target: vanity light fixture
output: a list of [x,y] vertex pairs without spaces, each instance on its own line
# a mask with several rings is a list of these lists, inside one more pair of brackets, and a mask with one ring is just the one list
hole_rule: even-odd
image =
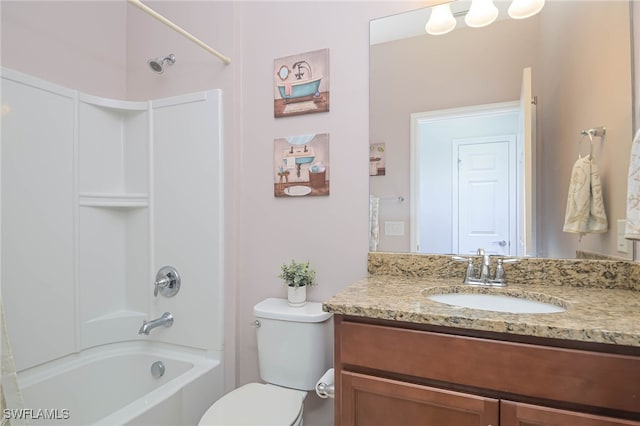
[[425,27],[426,32],[432,35],[440,35],[445,34],[453,30],[456,25],[456,20],[451,11],[449,3],[445,3],[433,7],[430,17]]
[[524,19],[532,16],[538,13],[543,7],[545,3],[545,0],[513,0],[513,1],[508,10],[509,16],[514,19]]
[[494,5],[493,0],[472,0],[470,8],[465,17],[465,23],[470,27],[477,28],[487,26],[495,21],[499,12],[496,6]]
[[[464,15],[466,26],[477,28],[486,26],[492,23],[497,19],[499,12],[498,8],[494,5],[494,0],[472,0],[468,10],[452,13],[450,4],[456,0],[450,0],[445,3],[433,6],[431,12],[428,22],[425,26],[425,30],[428,34],[435,35],[440,35],[445,34],[453,30],[456,25],[456,17]],[[545,0],[513,0],[508,9],[509,16],[514,19],[524,19],[533,16],[541,11],[545,4]]]

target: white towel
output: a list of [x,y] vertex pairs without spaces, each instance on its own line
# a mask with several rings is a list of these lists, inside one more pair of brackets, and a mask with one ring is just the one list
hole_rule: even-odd
[[370,230],[369,245],[369,251],[374,252],[378,250],[379,238],[379,198],[370,194],[369,223]]
[[640,240],[640,129],[636,132],[631,149],[631,156],[628,175],[627,198],[625,238],[629,239]]
[[573,167],[567,202],[565,218],[565,223],[563,229],[564,232],[577,233],[581,236],[587,233],[602,233],[608,231],[608,224],[602,194],[599,172],[595,163],[593,156],[589,155],[578,159]]

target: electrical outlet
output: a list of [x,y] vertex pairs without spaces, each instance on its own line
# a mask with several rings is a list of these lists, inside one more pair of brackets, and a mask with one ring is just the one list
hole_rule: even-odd
[[400,221],[384,221],[385,228],[384,226],[386,236],[404,236],[405,233],[404,228],[404,222]]

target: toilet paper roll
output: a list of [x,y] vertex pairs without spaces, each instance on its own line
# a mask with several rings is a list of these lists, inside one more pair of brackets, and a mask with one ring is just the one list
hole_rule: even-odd
[[318,396],[322,398],[334,398],[334,369],[330,367],[325,373],[318,381],[315,388]]

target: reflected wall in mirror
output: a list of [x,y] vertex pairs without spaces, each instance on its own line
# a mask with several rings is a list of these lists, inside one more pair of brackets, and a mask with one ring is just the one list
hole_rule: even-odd
[[[529,154],[525,148],[515,164],[532,164],[531,188],[526,188],[520,177],[506,179],[518,188],[509,197],[533,197],[505,219],[495,220],[535,224],[527,243],[532,246],[526,251],[503,251],[500,244],[504,239],[510,247],[524,247],[525,225],[514,238],[496,238],[496,246],[486,248],[498,253],[566,258],[575,257],[576,251],[632,259],[633,243],[627,242],[621,250],[617,243],[617,228],[626,215],[626,191],[631,142],[633,136],[630,1],[552,1],[536,16],[523,20],[501,19],[484,28],[465,28],[459,15],[457,28],[446,35],[434,36],[424,33],[424,23],[420,35],[387,41],[378,37],[385,22],[400,19],[404,14],[371,21],[370,70],[370,144],[384,143],[386,148],[386,175],[370,177],[370,194],[380,198],[378,212],[379,234],[378,251],[458,253],[458,232],[450,225],[463,214],[472,221],[484,220],[482,201],[474,201],[473,197],[487,197],[477,190],[455,219],[451,209],[461,192],[454,188],[458,176],[452,152],[461,140],[489,138],[506,132],[492,126],[472,126],[469,122],[456,125],[457,131],[438,138],[431,135],[430,143],[444,144],[445,157],[435,162],[449,169],[434,186],[441,191],[417,198],[412,189],[426,174],[412,176],[411,165],[412,115],[416,117],[489,104],[520,105],[524,69],[531,68],[532,95],[537,101],[535,107],[534,144]],[[604,202],[609,224],[609,232],[582,236],[563,232],[571,170],[578,156],[580,131],[606,125],[607,136],[593,140],[593,155],[600,172]],[[419,250],[416,226],[425,210],[411,217],[411,205],[429,206],[429,216],[426,220],[434,225],[433,237],[442,245],[441,250]],[[385,223],[404,223],[405,235],[386,235]],[[516,141],[510,150],[522,145],[520,132],[508,132]],[[503,17],[509,2],[496,1]],[[590,148],[588,139],[582,142],[582,154]],[[420,13],[428,19],[428,11],[421,10],[407,13]],[[413,138],[418,139],[414,119]],[[400,195],[407,201],[397,201]]]

